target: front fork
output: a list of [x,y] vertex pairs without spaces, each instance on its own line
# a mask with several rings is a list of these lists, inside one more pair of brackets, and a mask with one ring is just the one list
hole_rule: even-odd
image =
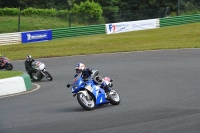
[[42,69],[44,70],[41,70],[41,72],[47,79],[47,76],[45,72],[46,72],[46,69]]
[[[80,91],[84,93],[82,94],[84,94],[87,101],[90,101],[91,100],[91,96],[89,95],[87,91]],[[75,97],[76,95],[77,94],[72,95]]]

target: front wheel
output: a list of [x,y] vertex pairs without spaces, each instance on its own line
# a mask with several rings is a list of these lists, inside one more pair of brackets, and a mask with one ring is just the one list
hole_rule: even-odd
[[13,69],[13,65],[9,63],[7,65],[6,63],[5,69],[8,70],[12,70]]
[[47,80],[52,81],[53,79],[49,72],[45,71],[45,76],[46,74],[45,78],[46,76]]
[[110,92],[108,97],[110,97],[108,99],[112,105],[118,105],[121,101],[119,94],[114,90],[112,89]]
[[84,109],[89,110],[93,110],[95,107],[95,102],[93,98],[94,97],[88,96],[87,96],[82,92],[81,92],[77,94],[77,99],[79,103]]

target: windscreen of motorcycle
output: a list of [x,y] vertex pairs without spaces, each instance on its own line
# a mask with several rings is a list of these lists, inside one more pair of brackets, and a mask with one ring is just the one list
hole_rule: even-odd
[[45,68],[45,64],[43,63],[41,63],[39,67],[40,70],[43,70]]
[[72,86],[71,91],[74,92],[72,91],[76,90],[77,87],[81,85],[83,81],[82,80],[81,76],[77,76],[74,80]]
[[37,69],[43,70],[45,67],[44,63],[43,63],[39,61],[35,61],[33,62],[32,63],[32,68]]

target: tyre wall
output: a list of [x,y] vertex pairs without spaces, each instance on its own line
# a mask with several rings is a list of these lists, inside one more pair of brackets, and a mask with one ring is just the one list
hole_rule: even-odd
[[31,90],[32,88],[32,83],[29,75],[25,73],[22,75],[18,76],[9,78],[1,79],[0,82],[0,96],[2,96],[18,93]]

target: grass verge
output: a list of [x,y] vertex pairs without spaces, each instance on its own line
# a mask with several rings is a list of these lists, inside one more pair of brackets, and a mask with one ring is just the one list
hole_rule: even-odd
[[107,34],[100,35],[79,37],[75,38],[68,38],[55,40],[44,42],[33,43],[10,45],[0,46],[0,52],[1,54],[5,53],[7,57],[13,60],[25,59],[27,54],[31,54],[33,58],[57,57],[65,56],[80,55],[95,54],[106,53],[123,52],[138,51],[151,50],[168,49],[191,48],[200,48],[200,23],[194,23],[178,26],[174,26],[168,27],[149,30],[136,31],[116,34],[106,35]]
[[[27,31],[38,30],[51,29],[55,28],[68,27],[69,23],[68,21],[63,20],[59,18],[46,17],[34,16],[29,17],[27,16],[21,16],[20,19],[20,31]],[[18,30],[18,16],[0,16],[0,33],[6,33],[17,32]]]
[[8,78],[16,76],[19,76],[23,74],[25,72],[15,71],[0,71],[0,79]]

